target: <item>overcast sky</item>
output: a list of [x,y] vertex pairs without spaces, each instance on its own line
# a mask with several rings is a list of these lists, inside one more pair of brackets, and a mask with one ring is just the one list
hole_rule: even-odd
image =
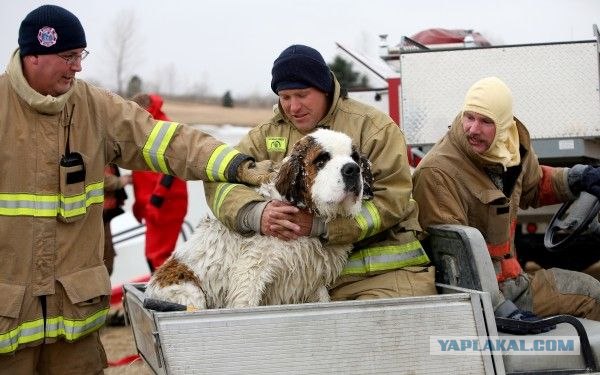
[[0,43],[0,71],[4,71],[10,54],[17,46],[18,28],[25,15],[39,5],[50,3],[65,7],[78,16],[85,28],[90,55],[86,60],[79,77],[97,82],[111,89],[116,87],[114,64],[109,57],[106,40],[114,33],[113,29],[119,15],[135,14],[134,28],[140,47],[136,52],[138,66],[132,72],[161,90],[180,93],[201,88],[219,96],[231,89],[233,96],[270,93],[270,71],[273,61],[284,48],[295,43],[308,44],[320,50],[327,62],[331,62],[336,54],[342,53],[334,43],[340,42],[367,55],[376,56],[380,34],[388,34],[389,44],[397,44],[403,35],[410,36],[422,30],[433,27],[471,29],[481,33],[495,44],[519,44],[593,39],[592,24],[600,24],[600,0],[410,0],[229,0],[86,0],[40,1],[20,0],[1,2]]

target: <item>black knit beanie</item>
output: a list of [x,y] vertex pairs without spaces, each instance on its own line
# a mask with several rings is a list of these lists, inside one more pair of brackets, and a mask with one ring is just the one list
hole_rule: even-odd
[[80,48],[84,48],[87,46],[84,29],[76,16],[67,10],[61,7],[53,5],[44,5],[35,9],[28,14],[20,25],[18,41],[21,56],[34,55],[54,54],[69,50]]
[[272,70],[272,77],[271,88],[276,95],[281,90],[313,87],[325,93],[332,93],[334,88],[332,75],[321,54],[316,50],[310,47],[303,45],[292,45],[284,50],[274,62]]

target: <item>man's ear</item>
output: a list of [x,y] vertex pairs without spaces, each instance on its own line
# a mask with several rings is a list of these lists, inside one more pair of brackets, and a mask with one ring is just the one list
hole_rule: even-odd
[[373,176],[371,170],[371,162],[365,156],[361,154],[359,161],[360,166],[363,180],[363,199],[368,200],[373,199]]

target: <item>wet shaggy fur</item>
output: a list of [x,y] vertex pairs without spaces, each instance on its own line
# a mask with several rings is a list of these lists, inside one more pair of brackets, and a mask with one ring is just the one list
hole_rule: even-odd
[[[175,251],[170,259],[156,271],[149,283],[146,292],[147,297],[165,300],[199,308],[245,307],[265,305],[329,301],[327,286],[333,283],[344,267],[352,245],[328,245],[315,237],[302,237],[293,241],[285,241],[272,237],[257,234],[247,237],[229,229],[216,219],[207,218],[201,222],[190,239]],[[306,208],[328,221],[338,216],[353,216],[360,212],[362,199],[370,199],[372,179],[369,162],[357,152],[349,137],[342,133],[320,129],[304,137],[296,143],[289,157],[285,159],[274,181],[261,186],[258,191],[268,198],[285,200]]]

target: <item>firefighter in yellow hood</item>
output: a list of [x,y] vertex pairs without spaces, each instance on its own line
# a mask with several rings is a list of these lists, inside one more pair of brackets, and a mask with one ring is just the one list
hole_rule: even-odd
[[600,282],[587,274],[554,268],[538,270],[530,275],[522,270],[516,257],[514,240],[518,209],[560,203],[574,198],[583,190],[600,197],[600,169],[589,166],[577,165],[571,168],[554,168],[539,164],[526,128],[513,114],[511,92],[504,82],[494,76],[477,81],[467,92],[462,110],[455,119],[449,131],[427,154],[413,173],[414,190],[413,195],[420,208],[420,223],[426,229],[433,224],[460,224],[475,227],[481,232],[486,242],[500,288],[491,296],[496,316],[513,318],[519,320],[534,320],[539,316],[566,314],[600,320]]

